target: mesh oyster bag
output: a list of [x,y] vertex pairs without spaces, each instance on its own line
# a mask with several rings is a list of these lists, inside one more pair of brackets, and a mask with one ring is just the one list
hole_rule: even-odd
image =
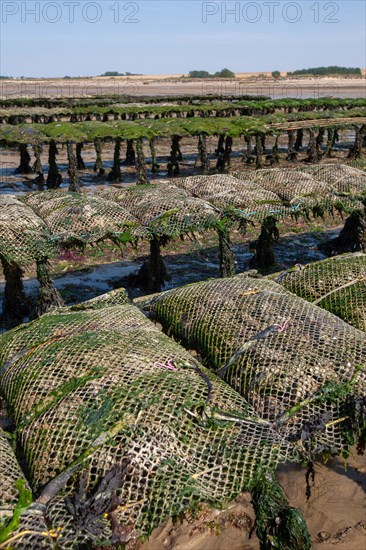
[[278,195],[270,190],[266,189],[256,182],[248,179],[248,173],[244,173],[236,177],[229,175],[220,174],[208,176],[204,175],[192,176],[178,179],[174,183],[194,196],[208,201],[216,207],[222,210],[233,208],[237,210],[240,215],[249,220],[255,219],[260,220],[269,215],[284,215],[289,214],[289,210]]
[[331,312],[355,327],[366,332],[366,254],[360,253],[353,253],[333,257],[303,266],[299,265],[283,273],[268,276],[295,294]]
[[21,469],[11,445],[5,433],[0,428],[0,544],[7,542],[6,548],[18,547],[19,548],[54,548],[52,533],[48,530],[41,507],[36,505],[32,504],[32,494],[28,483]]
[[334,197],[326,182],[320,179],[316,179],[307,173],[291,169],[263,169],[256,172],[256,182],[260,184],[263,188],[274,193],[291,209],[292,213],[297,211],[304,212],[311,212],[318,208],[322,208],[326,210],[332,207]]
[[52,247],[49,242],[50,234],[48,227],[33,211],[19,200],[13,197],[5,195],[0,195],[0,256],[10,263],[26,264],[44,257],[50,257],[52,254]]
[[[269,422],[284,437],[310,449],[339,452],[346,447],[348,430],[353,434],[359,430],[359,411],[366,395],[365,375],[366,355],[366,335],[328,312],[290,293],[287,289],[272,281],[243,275],[200,283],[171,290],[141,301],[139,306],[144,308],[177,338],[201,353],[203,361],[248,401],[260,417]],[[352,423],[355,416],[357,428]]]
[[300,168],[301,171],[306,173],[317,180],[325,182],[328,188],[337,195],[342,196],[354,195],[357,196],[366,196],[366,171],[355,167],[343,164],[330,164],[321,164],[311,165]]
[[4,334],[0,340],[0,389],[16,427],[17,442],[22,449],[36,505],[43,507],[51,532],[56,534],[57,548],[76,548],[81,545],[122,544],[139,535],[146,535],[170,516],[176,516],[184,509],[203,501],[218,505],[231,499],[244,489],[251,488],[260,472],[273,473],[278,461],[297,460],[297,452],[268,423],[263,421],[240,395],[199,363],[177,343],[162,333],[132,304],[122,304],[94,309],[78,311],[63,308]]
[[84,242],[95,242],[108,238],[116,238],[120,240],[127,241],[146,236],[146,232],[137,219],[119,205],[96,196],[57,190],[55,191],[38,192],[26,195],[22,200],[44,221],[52,234],[53,239],[59,242],[65,242],[73,240]]
[[122,188],[112,188],[101,192],[101,196],[116,202],[125,208],[156,236],[167,237],[177,237],[191,231],[198,231],[215,227],[219,218],[219,214],[212,204],[198,197],[194,197],[184,190],[172,185],[162,183],[155,185],[151,184]]

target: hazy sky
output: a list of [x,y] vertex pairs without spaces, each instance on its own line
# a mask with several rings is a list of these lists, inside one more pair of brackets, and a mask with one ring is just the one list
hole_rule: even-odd
[[23,1],[1,0],[1,57],[0,74],[15,76],[61,76],[97,75],[109,70],[156,74],[167,73],[182,74],[199,68],[214,72],[226,67],[236,72],[282,70],[291,70],[313,66],[334,65],[366,67],[366,9],[364,0],[320,1],[309,0],[283,1],[204,2],[196,0],[138,0],[134,1],[108,0],[97,1],[79,0],[61,0]]

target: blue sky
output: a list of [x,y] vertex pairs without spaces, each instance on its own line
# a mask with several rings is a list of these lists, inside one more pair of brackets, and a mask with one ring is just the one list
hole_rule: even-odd
[[138,0],[134,1],[108,0],[97,1],[81,0],[43,0],[37,1],[1,0],[1,41],[0,74],[15,76],[62,76],[97,75],[109,70],[127,71],[146,74],[183,73],[196,69],[204,69],[213,72],[227,67],[236,72],[283,70],[291,70],[313,66],[334,65],[366,67],[366,3],[362,0],[323,1],[301,0],[294,2],[278,0],[227,2],[188,0]]

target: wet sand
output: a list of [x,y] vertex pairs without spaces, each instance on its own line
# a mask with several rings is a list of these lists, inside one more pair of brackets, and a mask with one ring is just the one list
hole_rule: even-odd
[[[316,475],[310,498],[306,498],[305,470],[295,466],[282,466],[277,476],[289,500],[290,504],[302,510],[311,536],[313,550],[366,550],[366,508],[365,493],[366,487],[365,460],[354,452],[354,456],[349,459],[347,470],[345,470],[342,462],[337,459],[326,465],[315,463]],[[255,518],[249,494],[245,493],[222,510],[210,510],[206,507],[191,521],[184,519],[175,525],[170,520],[154,531],[149,540],[144,544],[136,548],[140,550],[259,550],[259,542],[255,534],[251,530]]]
[[290,98],[322,98],[326,97],[343,98],[366,98],[366,79],[364,75],[359,77],[316,77],[292,78],[284,77],[277,79],[269,77],[263,77],[254,73],[238,73],[237,78],[232,80],[220,79],[206,80],[183,78],[179,75],[148,75],[133,77],[114,77],[110,78],[102,77],[67,79],[17,79],[0,81],[0,98],[33,97],[88,97],[108,95],[148,96],[171,95],[205,95],[209,94],[220,95],[264,95],[269,96],[273,99],[286,97]]

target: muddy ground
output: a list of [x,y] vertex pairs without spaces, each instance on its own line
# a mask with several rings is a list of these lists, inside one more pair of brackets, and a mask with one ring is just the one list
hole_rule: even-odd
[[[13,174],[19,164],[19,154],[17,148],[0,148],[0,193],[8,193],[12,194],[37,190],[34,174],[26,175]],[[77,172],[82,189],[89,191],[99,189],[111,184],[107,179],[107,174],[112,168],[114,149],[114,143],[104,143],[102,151],[103,166],[106,170],[106,177],[98,178],[93,170],[96,158],[93,144],[85,144],[82,155],[87,169]],[[156,182],[160,179],[168,177],[167,168],[171,147],[171,139],[156,139],[157,161],[159,165],[158,173],[151,173],[151,154],[147,142],[144,143],[144,153],[146,158],[148,179],[152,182]],[[178,176],[182,177],[202,173],[198,161],[197,137],[183,137],[180,142],[183,160],[179,162],[180,171]],[[332,163],[341,163],[348,162],[348,153],[354,142],[354,129],[340,131],[340,141],[335,145],[332,158],[324,158],[321,162]],[[249,177],[255,170],[254,164],[249,165],[245,163],[246,144],[243,139],[235,138],[228,172],[247,171]],[[287,168],[303,165],[307,155],[307,149],[308,137],[305,131],[303,147],[300,151],[296,162],[286,161],[288,140],[286,135],[281,136],[278,142],[280,159],[276,167]],[[59,145],[57,159],[58,168],[64,178],[61,188],[67,188],[69,184],[67,172],[68,168],[66,146]],[[218,138],[213,136],[207,138],[207,147],[210,164],[210,173],[215,173],[217,158],[216,153]],[[122,173],[122,185],[130,185],[137,182],[136,167],[124,166],[122,161],[121,169]],[[270,168],[270,161],[264,158],[271,153],[275,138],[267,137],[266,142],[266,151],[263,155],[263,167]],[[48,173],[48,147],[44,147],[41,157],[44,174]],[[121,153],[121,160],[125,159],[126,144],[122,142]],[[28,152],[33,155],[31,147]]]

